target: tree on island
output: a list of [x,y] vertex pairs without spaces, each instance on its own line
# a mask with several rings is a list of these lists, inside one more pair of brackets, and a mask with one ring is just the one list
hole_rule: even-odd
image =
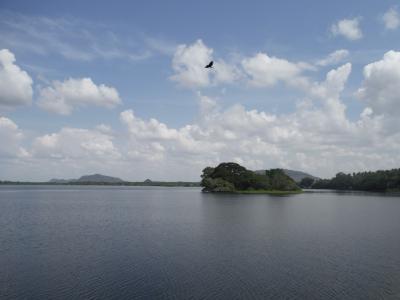
[[206,167],[203,171],[201,183],[203,187],[203,191],[210,192],[235,192],[268,191],[296,191],[300,190],[296,183],[280,169],[276,169],[266,170],[265,175],[257,174],[236,163],[230,162],[226,163],[220,163],[216,168]]

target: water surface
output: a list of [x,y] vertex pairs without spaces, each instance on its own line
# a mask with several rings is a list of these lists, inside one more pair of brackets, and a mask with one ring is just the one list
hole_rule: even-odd
[[312,192],[287,196],[203,194],[196,188],[59,186],[0,186],[0,299],[251,299],[400,299],[400,197],[393,195],[359,193]]

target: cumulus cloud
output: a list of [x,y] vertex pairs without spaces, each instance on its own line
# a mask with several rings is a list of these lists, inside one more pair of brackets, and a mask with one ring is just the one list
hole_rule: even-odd
[[199,92],[198,91],[197,95],[199,99],[199,103],[200,117],[201,119],[205,118],[209,118],[212,114],[214,114],[218,106],[216,101],[213,99],[207,96],[203,95]]
[[236,58],[235,62],[228,63],[221,59],[214,60],[215,64],[215,69],[207,70],[203,67],[211,60],[213,60],[213,49],[206,46],[201,40],[197,40],[196,42],[190,45],[180,45],[175,53],[172,63],[175,74],[170,78],[181,86],[189,88],[201,88],[234,82],[240,84],[247,83],[254,87],[273,87],[280,83],[300,90],[307,91],[316,85],[305,72],[310,71],[316,71],[318,67],[338,64],[344,60],[349,55],[349,51],[345,49],[339,49],[329,54],[326,58],[318,60],[313,63],[301,62],[293,62],[286,59],[268,55],[267,53],[258,53],[253,56]]
[[341,66],[328,72],[325,80],[321,83],[315,83],[310,90],[310,94],[317,97],[322,99],[326,99],[333,98],[338,99],[345,86],[345,84],[351,72],[352,65],[349,63]]
[[[346,105],[339,99],[351,70],[351,64],[346,64],[327,73],[325,81],[315,84],[316,91],[311,92],[310,96],[315,98],[317,102],[300,103],[294,113],[278,115],[256,110],[247,110],[241,105],[234,105],[223,110],[218,107],[214,99],[199,94],[200,109],[204,115],[199,121],[179,128],[171,128],[155,119],[145,120],[138,117],[130,110],[121,113],[121,121],[126,127],[130,137],[130,155],[142,161],[167,161],[175,166],[175,171],[181,164],[190,165],[199,172],[203,166],[224,161],[236,161],[254,169],[268,167],[282,167],[303,169],[323,176],[332,175],[339,170],[349,171],[388,166],[393,162],[392,156],[400,141],[383,135],[381,117],[373,115],[369,109],[365,109],[357,121],[350,121],[346,115]],[[377,156],[376,148],[382,149],[384,143],[388,148]],[[378,164],[378,156],[382,159]]]
[[207,47],[201,40],[197,40],[193,45],[179,45],[173,57],[172,66],[175,74],[170,78],[185,87],[201,87],[208,86],[210,83],[209,72],[203,68],[205,65],[212,60],[212,56],[213,50]]
[[129,155],[139,161],[163,163],[167,162],[175,167],[172,172],[178,172],[183,165],[190,166],[195,177],[204,166],[226,161],[235,161],[254,169],[274,167],[296,168],[306,170],[321,176],[330,176],[339,170],[349,171],[370,169],[388,166],[394,161],[392,156],[399,144],[399,140],[382,135],[381,117],[373,116],[367,108],[356,121],[350,121],[346,116],[346,107],[341,101],[339,95],[343,89],[351,69],[351,64],[346,64],[328,73],[325,81],[320,84],[324,90],[324,98],[315,103],[302,103],[294,113],[278,115],[256,110],[248,110],[241,105],[234,105],[223,110],[219,108],[213,100],[199,94],[201,107],[207,115],[200,121],[175,129],[154,119],[144,120],[138,117],[130,110],[121,113],[121,120],[130,135]]
[[21,158],[28,157],[29,153],[20,145],[24,136],[22,132],[17,125],[11,119],[4,117],[0,117],[0,140],[2,144],[0,148],[0,158]]
[[386,29],[391,30],[397,29],[399,27],[400,23],[400,18],[399,14],[396,9],[392,7],[383,15],[382,19],[384,23]]
[[[146,153],[156,155],[154,156],[147,156],[152,160],[164,157],[163,153],[167,150],[170,150],[169,154],[172,154],[181,159],[184,155],[188,156],[197,155],[209,151],[213,152],[220,148],[220,143],[216,142],[212,142],[205,140],[201,141],[193,138],[193,134],[200,137],[202,133],[198,124],[193,124],[187,125],[179,129],[170,128],[165,124],[153,118],[147,121],[141,119],[135,116],[133,110],[128,110],[121,113],[120,118],[122,122],[127,128],[130,138],[131,146],[133,146],[136,154],[141,153],[143,157]],[[148,152],[148,149],[152,149],[154,152]]]
[[108,174],[112,176],[124,176],[123,171],[126,167],[125,162],[115,142],[115,136],[111,129],[109,133],[103,133],[104,126],[98,127],[91,129],[64,127],[59,130],[46,134],[35,134],[32,132],[27,133],[25,139],[30,140],[25,144],[29,145],[29,150],[23,158],[16,159],[1,157],[2,161],[2,167],[0,170],[0,178],[6,179],[27,180],[48,180],[51,178],[77,178],[84,174],[99,173]]
[[4,50],[0,50],[0,105],[5,106],[14,107],[12,106],[26,105],[31,103],[32,99],[33,92],[32,87],[32,80],[28,73],[22,70],[21,70],[19,66],[15,64],[16,60],[14,54],[6,49],[2,49]]
[[400,80],[400,52],[392,51],[394,50],[386,52],[381,60],[371,63],[365,66],[363,71],[364,79],[362,86],[357,92],[357,94],[375,113],[389,115],[394,115],[398,116],[400,112],[400,96],[399,92]]
[[[238,57],[230,62],[220,59],[213,58],[213,49],[206,46],[202,40],[198,40],[190,45],[179,45],[172,59],[172,66],[174,74],[169,78],[178,83],[179,86],[189,88],[196,89],[224,84],[234,83],[238,83],[242,84],[246,82],[255,87],[272,87],[280,83],[296,88],[304,90],[309,88],[311,84],[311,80],[304,74],[308,71],[316,71],[317,67],[337,64],[341,62],[349,55],[349,51],[345,49],[340,49],[330,53],[328,57],[324,58],[312,63],[302,62],[293,62],[286,59],[268,55],[267,53],[258,53],[253,56]],[[215,68],[211,69],[205,69],[204,66],[213,59]]]
[[215,84],[226,83],[231,83],[240,79],[242,76],[241,72],[238,67],[232,64],[227,63],[223,60],[218,60],[215,62],[216,66],[216,67],[213,74],[214,76],[214,82]]
[[174,54],[172,62],[172,67],[175,73],[170,78],[178,83],[180,86],[188,88],[196,88],[205,87],[222,83],[229,83],[237,80],[240,76],[240,72],[237,67],[222,60],[215,60],[214,63],[217,67],[213,69],[207,69],[203,68],[213,59],[213,49],[208,47],[200,39],[190,45],[183,44],[178,46]]
[[311,68],[310,65],[303,63],[294,63],[287,60],[271,56],[264,53],[257,53],[255,56],[243,59],[242,64],[243,69],[250,78],[250,84],[260,87],[270,87],[275,85],[280,82],[287,83],[293,85],[297,85],[306,79],[300,75],[303,71]]
[[325,58],[317,61],[316,64],[318,66],[323,66],[335,65],[342,62],[349,56],[349,51],[345,49],[340,49],[331,53]]
[[103,132],[100,130],[95,130],[65,127],[58,132],[36,137],[33,143],[33,153],[36,157],[65,160],[77,160],[81,161],[90,160],[110,160],[119,158],[120,154],[118,150],[114,145],[112,136]]
[[51,86],[49,86],[40,90],[38,105],[42,108],[48,111],[64,115],[69,115],[75,107],[90,106],[97,106],[111,108],[121,103],[119,95],[116,89],[112,87],[109,87],[103,84],[97,85],[89,78],[79,78],[77,79],[71,78],[62,82],[58,81],[54,81]]
[[104,124],[100,124],[96,126],[96,129],[100,132],[106,134],[112,134],[113,132],[113,131],[111,127],[111,126]]
[[352,41],[357,40],[362,38],[363,36],[360,26],[360,18],[355,18],[353,19],[344,19],[340,20],[336,23],[331,26],[331,32],[334,36],[338,36],[339,35],[344,37],[347,39]]
[[135,116],[133,110],[125,110],[120,115],[121,121],[128,126],[130,133],[139,138],[150,139],[160,139],[165,140],[174,139],[177,134],[176,130],[168,128],[165,124],[160,122],[153,118],[146,122]]
[[[218,104],[218,100],[198,92],[199,116],[193,121],[179,127],[173,127],[154,118],[144,119],[132,110],[124,110],[119,114],[123,130],[116,132],[109,126],[101,124],[92,129],[65,127],[58,131],[38,136],[33,140],[32,147],[24,153],[34,162],[48,174],[57,170],[80,175],[89,170],[117,175],[129,180],[142,180],[146,178],[170,180],[176,179],[197,180],[202,169],[208,165],[214,165],[224,161],[236,161],[251,169],[272,168],[277,167],[303,170],[319,176],[329,177],[340,171],[352,171],[388,168],[399,164],[400,134],[398,126],[386,131],[387,120],[383,115],[387,109],[392,116],[398,116],[398,110],[394,103],[398,101],[394,92],[400,78],[398,73],[399,53],[390,50],[380,61],[365,66],[363,86],[358,93],[366,104],[358,118],[349,118],[346,114],[347,105],[340,99],[352,69],[351,63],[347,63],[329,71],[322,82],[308,80],[305,90],[307,99],[298,103],[294,112],[280,114],[248,108],[239,104],[223,107]],[[13,147],[6,153],[23,153],[21,146],[22,132],[12,121],[0,119],[0,137]],[[273,85],[280,81],[290,84],[302,77],[303,64],[279,61],[278,66],[292,64],[299,68],[299,72],[289,73],[287,77],[274,79]],[[2,132],[13,133],[5,137],[1,136]],[[378,107],[383,107],[390,104],[385,110],[379,111]],[[262,84],[268,87],[271,81]]]

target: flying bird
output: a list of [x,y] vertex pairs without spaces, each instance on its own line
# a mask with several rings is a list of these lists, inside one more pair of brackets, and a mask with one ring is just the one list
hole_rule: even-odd
[[212,68],[213,66],[213,61],[210,62],[210,63],[205,66],[205,68]]

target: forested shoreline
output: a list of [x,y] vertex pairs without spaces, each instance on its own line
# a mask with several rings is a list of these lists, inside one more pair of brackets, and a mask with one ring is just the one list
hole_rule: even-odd
[[394,191],[400,191],[400,169],[393,169],[389,170],[368,171],[364,172],[352,173],[347,174],[342,172],[337,173],[334,178],[314,180],[309,178],[305,178],[300,182],[300,186],[304,188],[321,189],[348,190],[373,191],[385,192]]

